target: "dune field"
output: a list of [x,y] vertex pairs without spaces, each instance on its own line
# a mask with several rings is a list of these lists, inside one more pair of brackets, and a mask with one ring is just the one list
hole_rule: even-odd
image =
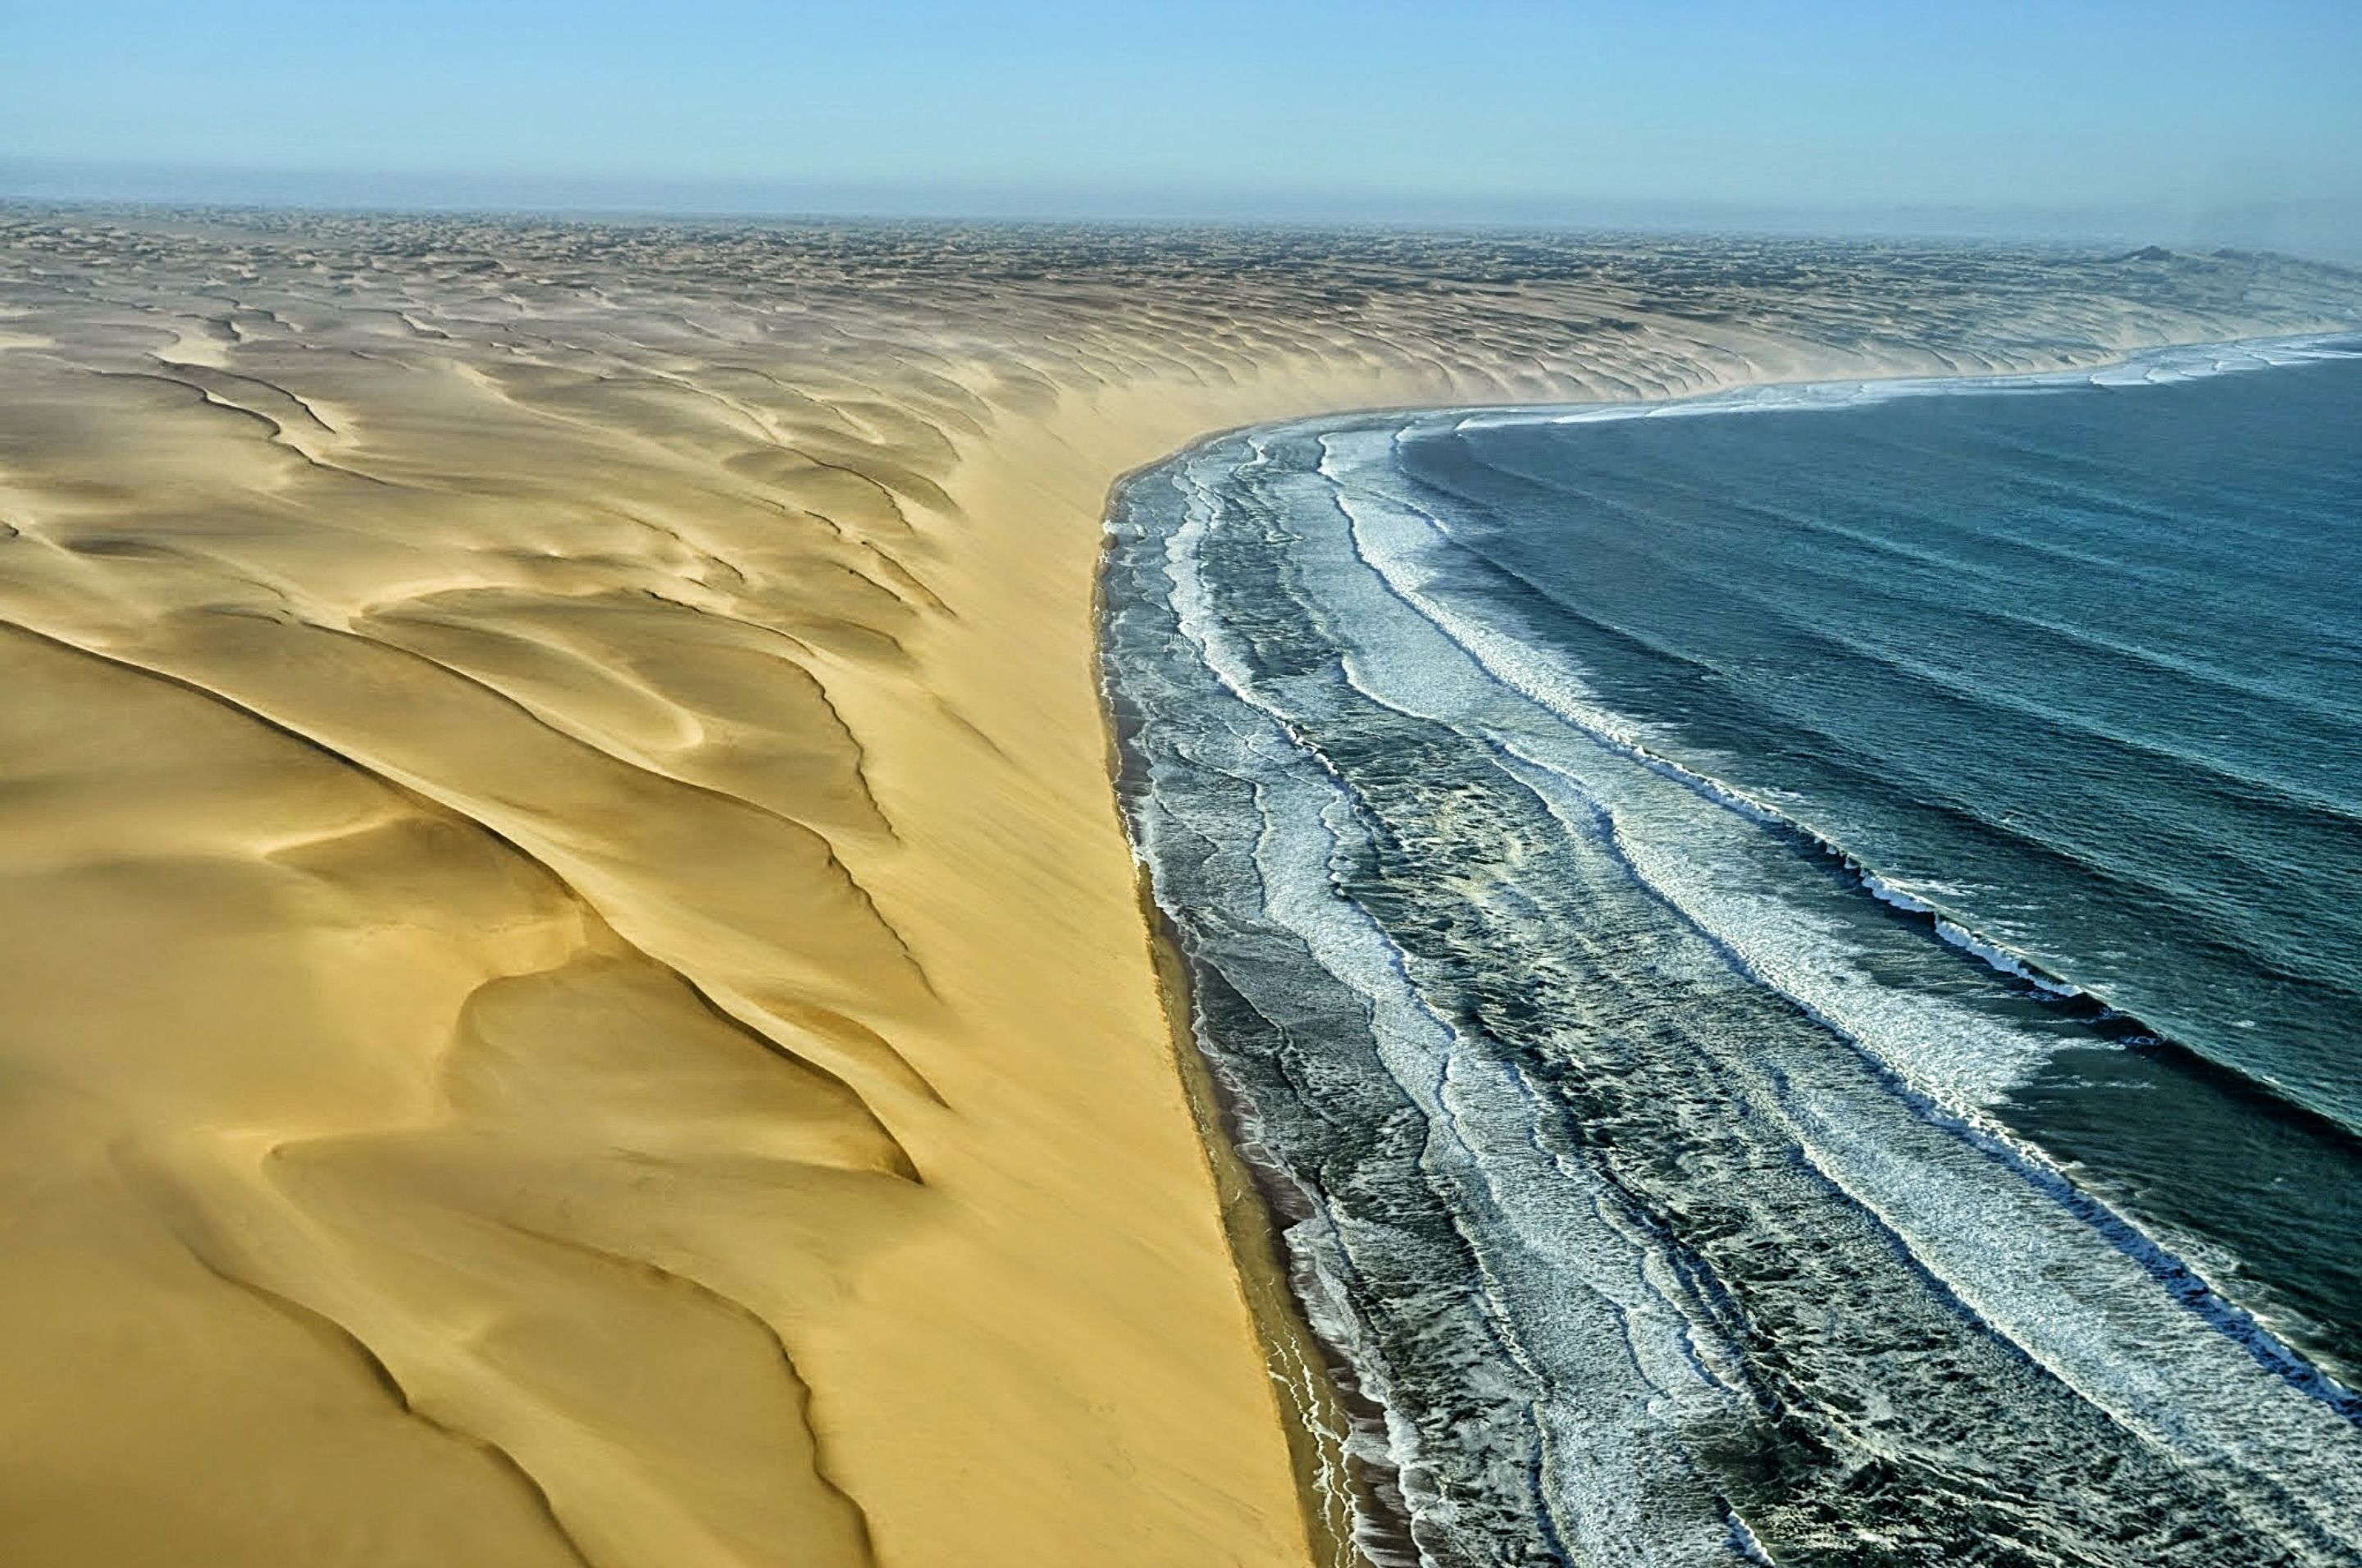
[[1760,379],[2040,369],[2162,343],[2304,330],[2352,319],[2358,279],[2270,258],[1606,238],[825,226],[735,227],[0,207],[0,1558],[12,1564],[1188,1565],[1352,1562],[1309,1474],[1332,1461],[1330,1397],[1286,1310],[1252,1192],[1201,1125],[1112,798],[1091,657],[1101,503],[1116,477],[1219,427],[1358,406],[1661,397]]

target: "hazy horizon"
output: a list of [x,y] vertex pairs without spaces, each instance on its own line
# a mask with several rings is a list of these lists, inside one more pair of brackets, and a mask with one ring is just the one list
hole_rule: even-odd
[[447,175],[46,163],[0,158],[0,203],[515,215],[566,219],[783,221],[881,220],[1474,228],[1950,239],[2268,249],[2346,262],[2362,261],[2362,204],[2281,203],[2249,206],[2076,208],[1952,205],[1827,206],[1536,198],[1476,201],[1437,193],[1362,199],[1306,193],[993,190],[974,188],[611,182],[553,179],[472,179]]
[[1404,4],[1201,5],[1184,17],[1112,15],[1069,4],[989,8],[896,0],[852,19],[818,8],[708,3],[667,17],[513,0],[471,8],[436,0],[393,17],[331,15],[270,0],[197,16],[153,4],[20,20],[0,73],[0,198],[720,215],[1462,224],[1968,236],[2263,248],[2362,259],[2361,11],[2308,0],[2254,6],[1987,6],[1948,17],[1848,2],[1801,8],[1477,6],[1445,24]]

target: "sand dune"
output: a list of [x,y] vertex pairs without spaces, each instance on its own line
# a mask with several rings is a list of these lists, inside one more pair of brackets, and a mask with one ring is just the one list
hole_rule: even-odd
[[2257,258],[2153,260],[1854,247],[837,227],[741,230],[19,210],[0,215],[0,790],[1,1120],[1,1530],[11,1563],[1297,1563],[1343,1560],[1315,1488],[1320,1393],[1272,1310],[1275,1285],[1224,1231],[1253,1202],[1199,1139],[1108,786],[1088,619],[1100,503],[1113,477],[1215,427],[1355,405],[1666,395],[1751,379],[2091,363],[2141,344],[2321,326],[2358,314],[2353,278]]

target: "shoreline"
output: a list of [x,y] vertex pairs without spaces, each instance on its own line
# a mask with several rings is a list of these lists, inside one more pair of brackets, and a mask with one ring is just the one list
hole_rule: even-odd
[[[1108,492],[1108,524],[1099,550],[1104,563],[1116,542],[1112,517],[1121,513],[1124,491],[1195,453],[1247,436],[1347,427],[1452,423],[1489,414],[1518,423],[1550,423],[1558,411],[1606,418],[1641,418],[1688,403],[1703,403],[1700,412],[1811,411],[1898,397],[1981,390],[1979,382],[2002,382],[1998,390],[2067,385],[2089,385],[2109,370],[2134,369],[2144,361],[2214,354],[2214,369],[2170,375],[2170,381],[2276,369],[2272,352],[2301,354],[2362,336],[2362,326],[2347,324],[2307,331],[2158,345],[2048,370],[2014,370],[1971,375],[1886,375],[1882,378],[1817,378],[1808,381],[1746,382],[1671,399],[1574,403],[1504,403],[1500,406],[1385,406],[1243,423],[1203,435],[1154,462],[1123,472]],[[1259,1200],[1242,1212],[1257,1221],[1253,1235],[1232,1235],[1243,1276],[1270,1272],[1274,1263],[1283,1282],[1289,1273],[1283,1232],[1290,1202],[1284,1172],[1267,1168],[1242,1153],[1235,1099],[1219,1081],[1219,1066],[1194,1043],[1198,1013],[1193,996],[1193,965],[1186,955],[1186,942],[1155,896],[1144,851],[1132,843],[1141,883],[1141,911],[1176,1015],[1174,1035],[1202,1132],[1222,1143],[1209,1152],[1217,1165],[1224,1157],[1253,1182]],[[2219,1309],[2243,1321],[2249,1337],[2265,1337],[2297,1370],[2280,1370],[2293,1386],[2349,1414],[2355,1396],[2303,1356],[2270,1338],[2263,1326],[2188,1261],[2100,1196],[2080,1190],[2040,1149],[2020,1148],[2014,1137],[1996,1129],[1994,1135],[2036,1166],[2036,1182],[2062,1187],[2075,1211],[2086,1211],[2102,1232],[2138,1238],[2125,1247],[2144,1247],[2167,1263],[2151,1264],[2160,1278],[2189,1272]],[[1807,828],[1780,817],[1805,846],[1846,867],[1862,891],[1910,916],[1924,916],[1942,941],[1964,950],[1999,975],[2065,998],[2088,999],[2088,993],[2057,978],[2020,954],[1981,948],[1974,932],[1953,936],[1940,910],[1898,900],[1871,870]],[[1110,785],[1120,794],[1127,788],[1127,754],[1112,671],[1104,564],[1094,581],[1094,623],[1098,630],[1098,688],[1109,745]],[[1286,1334],[1316,1343],[1330,1371],[1349,1386],[1354,1370],[1341,1350],[1308,1326],[1300,1295],[1289,1286],[1282,1306],[1287,1312]],[[1788,404],[1751,395],[1780,390],[1851,390],[1864,394],[1852,402],[1818,402],[1805,396]],[[2094,998],[2087,1006],[2118,1023],[2115,1032],[2148,1030],[2130,1015],[2119,1015]],[[2214,1075],[2237,1076],[2189,1048],[2161,1038],[2165,1047],[2184,1054]],[[2305,1104],[2283,1100],[2289,1116],[2321,1117]],[[1385,1427],[1357,1408],[1363,1430],[1385,1435]],[[2222,364],[2226,353],[2244,359],[2244,364]],[[2248,1087],[2248,1091],[2270,1096],[2270,1087]],[[1271,1331],[1266,1331],[1266,1355],[1271,1355]],[[2257,1352],[2268,1368],[2278,1364]]]
[[[1871,330],[1853,296],[1760,280],[1706,243],[1680,248],[1646,309],[1654,250],[1356,237],[1347,306],[1300,254],[1251,237],[842,235],[819,243],[381,218],[258,233],[61,228],[0,214],[21,281],[0,284],[0,381],[27,419],[0,439],[0,612],[55,646],[0,636],[18,691],[0,894],[30,934],[5,977],[36,1005],[0,1042],[27,1094],[19,1182],[42,1219],[0,1304],[13,1343],[48,1347],[12,1414],[56,1497],[32,1560],[104,1561],[94,1535],[263,1563],[290,1530],[339,1529],[394,1562],[403,1542],[468,1559],[743,1564],[792,1542],[814,1562],[1310,1562],[1320,1529],[1268,1370],[1276,1255],[1241,1245],[1242,1179],[1205,1130],[1217,1123],[1110,787],[1094,610],[1109,484],[1216,429],[1355,410],[1536,402],[2022,359],[2027,333],[2090,343],[2199,337],[2205,322],[2316,319],[2319,278],[2273,261],[2157,309],[2152,266],[1992,262],[1990,298],[1887,280]],[[86,1353],[104,1335],[159,1323],[207,1353],[145,1371]],[[1528,280],[1510,294],[1453,281],[1507,270]],[[200,1487],[173,1456],[221,1454]],[[101,1519],[75,1498],[144,1498]]]
[[1313,1568],[1364,1568],[1374,1558],[1363,1548],[1363,1526],[1373,1513],[1394,1530],[1381,1545],[1408,1547],[1407,1518],[1399,1506],[1398,1482],[1390,1466],[1374,1467],[1349,1445],[1352,1429],[1383,1430],[1383,1409],[1355,1388],[1352,1369],[1331,1345],[1308,1325],[1291,1275],[1275,1201],[1285,1195],[1276,1176],[1240,1153],[1234,1096],[1221,1085],[1194,1036],[1193,986],[1177,932],[1154,901],[1142,868],[1141,900],[1160,988],[1172,1026],[1173,1061],[1202,1143],[1244,1306],[1254,1329],[1291,1457]]
[[[2116,358],[2047,370],[1934,376],[1916,375],[1747,382],[1664,399],[1554,404],[1376,407],[1241,424],[1195,438],[1160,460],[1126,472],[1109,489],[1109,512],[1126,486],[1198,450],[1243,436],[1288,433],[1311,425],[1328,428],[1399,423],[1406,427],[1445,420],[1456,425],[1487,414],[1503,423],[1598,423],[1668,415],[1823,412],[1902,397],[2085,384],[2083,378],[2169,356],[2210,351],[2312,353],[2340,340],[2362,341],[2362,323],[2314,331],[2150,346]],[[1959,949],[1997,975],[2053,999],[2076,1004],[2103,1034],[2147,1036],[2207,1075],[2239,1083],[2243,1093],[2275,1106],[2278,1113],[2345,1139],[2362,1138],[2360,1132],[2275,1083],[2251,1079],[2031,955],[1969,924],[1959,912],[1892,888],[1885,874],[1816,827],[1763,801],[1741,794],[1619,734],[1601,738],[1700,793],[1781,828],[1812,854],[1838,868],[1864,892],[1906,919],[1925,922],[1937,939]],[[1826,388],[1866,394],[1847,402],[1811,400],[1779,403],[1751,395],[1785,390],[1805,392]],[[2283,366],[2269,360],[2173,376],[2174,381],[2249,374]],[[1094,624],[1104,624],[1105,611],[1094,588]]]

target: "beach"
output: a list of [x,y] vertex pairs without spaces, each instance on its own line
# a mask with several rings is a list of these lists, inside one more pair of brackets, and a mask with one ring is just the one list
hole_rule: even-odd
[[1808,383],[1660,403],[1383,413],[1267,425],[1201,444],[1125,482],[1111,510],[1102,658],[1120,745],[1120,800],[1197,999],[1195,1027],[1240,1148],[1274,1196],[1297,1297],[1356,1404],[1331,1473],[1374,1561],[1429,1565],[1915,1560],[1995,1564],[2345,1563],[2362,1544],[2353,1309],[2362,1146],[2342,1026],[2362,995],[2343,892],[2362,872],[2353,773],[2356,449],[2362,339],[2345,335],[2149,351],[2094,373]]
[[0,210],[0,878],[8,1269],[0,1289],[12,1562],[1287,1564],[1347,1561],[1273,1367],[1269,1260],[1241,1265],[1223,1220],[1254,1206],[1201,1131],[1115,795],[1094,661],[1094,594],[1109,486],[1211,431],[1353,409],[1667,397],[1765,381],[2023,371],[2110,361],[2142,347],[2327,328],[2352,313],[2352,275],[2270,259],[1749,243],[837,226],[711,228],[464,219]]

